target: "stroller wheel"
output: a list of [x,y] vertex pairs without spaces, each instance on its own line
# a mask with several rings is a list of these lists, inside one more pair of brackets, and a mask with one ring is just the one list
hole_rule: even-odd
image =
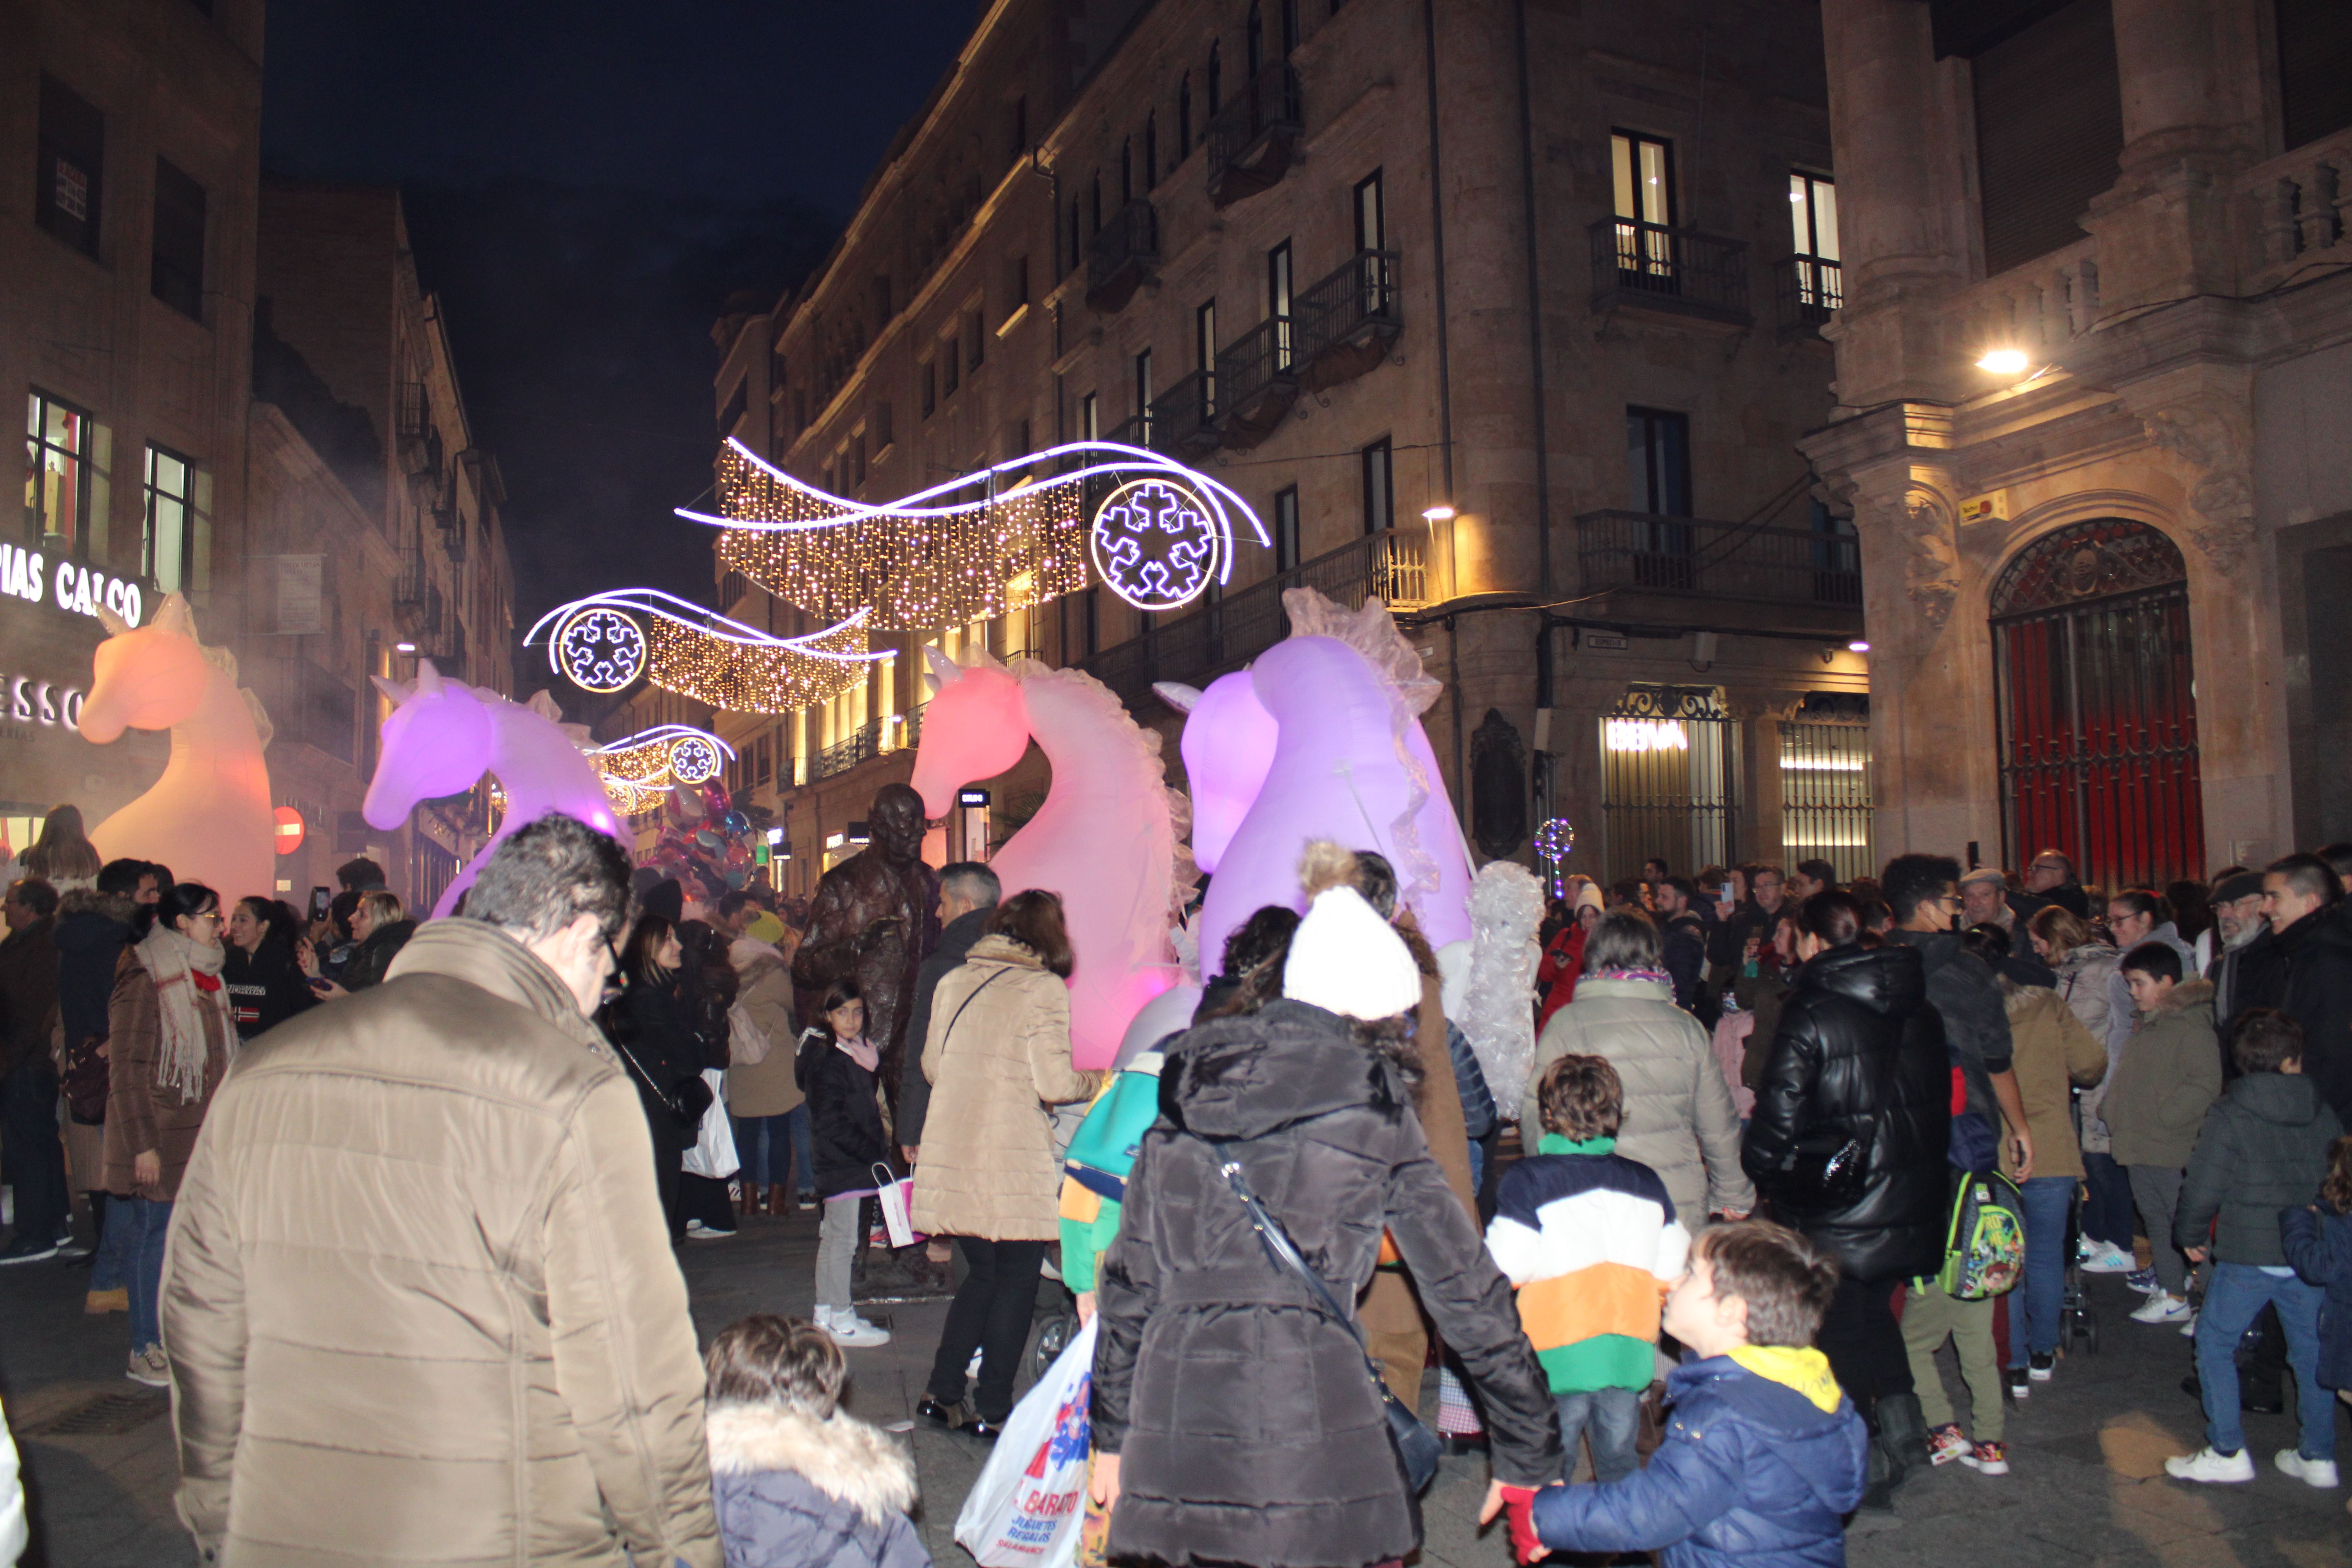
[[1041,1377],[1049,1370],[1076,1335],[1079,1325],[1076,1312],[1073,1309],[1054,1313],[1042,1319],[1037,1325],[1033,1353],[1033,1371]]

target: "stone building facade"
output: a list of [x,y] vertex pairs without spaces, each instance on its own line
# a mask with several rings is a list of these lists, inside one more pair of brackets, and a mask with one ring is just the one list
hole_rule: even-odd
[[[103,748],[80,739],[65,710],[88,683],[101,626],[85,606],[136,591],[144,616],[171,591],[187,595],[204,640],[226,646],[273,721],[268,760],[276,803],[300,814],[301,845],[278,859],[275,889],[222,889],[302,897],[352,853],[376,853],[400,892],[431,896],[462,830],[438,822],[385,836],[359,819],[381,707],[367,677],[404,672],[404,642],[462,661],[469,680],[509,686],[512,585],[498,526],[496,468],[472,447],[434,310],[417,290],[394,192],[345,193],[373,226],[359,247],[310,248],[300,204],[264,196],[260,166],[261,0],[16,0],[0,10],[0,388],[26,405],[24,511],[0,536],[11,591],[0,598],[0,816],[12,848],[54,804],[73,802],[92,826],[149,787],[163,766],[169,738],[135,731]],[[430,383],[446,487],[470,532],[427,529],[424,552],[384,474],[405,475],[391,369],[375,398],[334,389],[371,337],[412,347],[413,379]],[[427,627],[434,592],[464,620],[464,634]]]
[[[1280,591],[1307,583],[1345,602],[1388,601],[1447,692],[1425,721],[1474,844],[1486,855],[1526,857],[1536,823],[1566,816],[1581,834],[1575,868],[1629,876],[1650,853],[1676,864],[1817,853],[1839,836],[1854,868],[1868,858],[1866,689],[1854,545],[1835,509],[1819,504],[1797,439],[1830,414],[1831,353],[1819,333],[1837,302],[1835,194],[1817,6],[1563,5],[1487,0],[1170,0],[1087,6],[1002,0],[875,174],[842,241],[814,277],[769,311],[720,321],[719,431],[832,493],[879,502],[1076,438],[1118,439],[1178,455],[1239,491],[1266,525],[1270,546],[1245,545],[1221,598],[1149,616],[1097,588],[989,623],[915,634],[866,691],[789,719],[721,718],[791,826],[793,876],[810,878],[920,730],[920,642],[1028,654],[1095,672],[1146,722],[1174,731],[1153,681],[1204,682],[1285,634]],[[1791,724],[1834,750],[1843,805],[1798,823],[1782,809]],[[1042,796],[1035,752],[993,789],[989,824],[944,823],[943,846],[1001,838]],[[744,620],[799,630],[802,614],[730,577],[719,595]]]
[[2352,534],[2352,250],[2338,174],[2352,152],[2352,36],[2338,7],[2294,0],[2105,0],[1971,8],[1894,0],[1826,0],[1822,6],[1844,246],[1845,300],[1835,325],[1837,409],[1804,443],[1829,489],[1854,508],[1863,541],[1884,850],[1974,847],[1984,862],[2012,864],[2055,847],[2107,886],[2155,883],[2352,835],[2343,600]]

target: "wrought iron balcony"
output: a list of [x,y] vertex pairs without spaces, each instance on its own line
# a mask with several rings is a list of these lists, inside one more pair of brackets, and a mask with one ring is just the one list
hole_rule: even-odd
[[1089,245],[1087,302],[1090,308],[1107,314],[1121,310],[1160,258],[1156,212],[1148,199],[1138,198],[1126,204],[1109,217]]
[[1300,382],[1309,390],[1322,390],[1365,374],[1386,358],[1389,344],[1402,330],[1397,252],[1365,249],[1295,297],[1293,309]]
[[1593,310],[1601,311],[1629,308],[1681,315],[1741,328],[1750,325],[1745,243],[1693,230],[1622,218],[1606,218],[1591,226]]
[[1152,402],[1148,422],[1148,439],[1139,444],[1173,457],[1196,456],[1216,448],[1222,438],[1216,424],[1220,412],[1217,403],[1218,377],[1196,370],[1179,379],[1166,394]]
[[1217,208],[1270,187],[1280,180],[1292,161],[1303,129],[1303,106],[1298,74],[1289,63],[1281,60],[1265,67],[1210,119],[1205,135],[1209,197]]
[[880,754],[878,724],[869,721],[843,740],[819,752],[814,758],[814,778],[822,779],[845,772],[869,758]]
[[1142,635],[1103,650],[1082,665],[1132,707],[1154,702],[1153,683],[1171,680],[1198,685],[1227,670],[1242,667],[1289,634],[1280,595],[1287,589],[1310,585],[1350,610],[1370,598],[1379,598],[1394,609],[1413,610],[1429,603],[1428,567],[1422,538],[1385,531],[1364,537],[1269,579],[1211,601],[1188,615],[1148,626]]
[[1797,255],[1782,258],[1774,268],[1778,314],[1778,335],[1784,340],[1820,336],[1819,331],[1843,305],[1841,263],[1810,256]]
[[1217,353],[1216,416],[1225,445],[1243,450],[1256,446],[1276,429],[1298,394],[1297,321],[1291,315],[1269,317]]
[[1601,510],[1578,515],[1578,560],[1584,593],[1615,589],[1716,598],[1790,603],[1857,609],[1863,605],[1858,541],[1853,535],[1769,528],[1620,510]]

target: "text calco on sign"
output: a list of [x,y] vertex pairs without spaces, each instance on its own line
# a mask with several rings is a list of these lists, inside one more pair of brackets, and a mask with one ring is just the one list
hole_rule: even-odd
[[0,542],[0,592],[33,604],[49,600],[62,610],[96,617],[102,609],[119,616],[130,626],[138,626],[143,615],[143,596],[136,581],[112,577],[68,559],[49,564],[42,552]]

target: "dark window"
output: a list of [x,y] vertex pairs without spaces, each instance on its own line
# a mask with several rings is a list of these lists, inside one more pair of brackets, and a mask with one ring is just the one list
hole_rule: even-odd
[[2108,0],[2074,0],[1975,57],[1972,68],[1978,142],[1980,217],[1986,273],[1997,274],[2084,237],[2078,221],[2095,198],[2116,183],[2123,136],[2117,63]]
[[1209,114],[1213,117],[1221,105],[1222,72],[1221,43],[1213,42],[1207,60],[1206,78],[1207,110]]
[[1392,458],[1391,438],[1383,437],[1362,449],[1360,454],[1361,496],[1364,531],[1370,535],[1391,529],[1394,525]]
[[1278,492],[1274,499],[1273,535],[1276,572],[1287,572],[1299,564],[1299,500],[1297,486],[1291,486]]
[[191,318],[203,320],[206,193],[198,183],[169,162],[158,157],[153,208],[151,286],[154,297]]
[[1102,226],[1103,211],[1101,177],[1098,170],[1091,177],[1089,190],[1088,232],[1090,236],[1099,234]]
[[1159,158],[1156,111],[1148,111],[1143,134],[1143,165],[1144,184],[1147,190],[1156,187],[1160,176]]
[[1181,75],[1177,99],[1177,158],[1180,163],[1190,153],[1192,141],[1192,97],[1189,71]]
[[40,226],[89,256],[98,254],[102,182],[104,117],[95,107],[53,77],[42,73],[35,197],[36,218]]
[[1009,275],[1012,310],[1016,310],[1031,302],[1029,270],[1029,257],[1023,255],[1013,261]]
[[83,411],[35,390],[28,396],[27,465],[24,542],[55,557],[87,556],[90,519],[96,422]]
[[861,428],[853,435],[849,447],[849,464],[853,486],[861,487],[865,484],[867,475],[867,432]]
[[1011,155],[1017,158],[1028,152],[1029,142],[1025,96],[1014,99],[1011,110]]
[[1297,48],[1300,41],[1300,18],[1297,0],[1280,0],[1280,20],[1282,58],[1287,60]]
[[870,418],[870,426],[873,432],[876,457],[894,444],[892,406],[887,401],[876,405]]
[[961,382],[961,347],[955,338],[950,337],[942,340],[940,345],[939,355],[942,382],[941,395],[952,395],[959,388]]
[[1150,447],[1151,436],[1150,406],[1153,395],[1152,355],[1150,350],[1147,349],[1136,354],[1133,359],[1135,402],[1134,407],[1137,429],[1131,444]]
[[1074,192],[1069,207],[1067,245],[1062,271],[1066,277],[1078,266],[1083,253],[1080,203]]
[[1120,200],[1122,206],[1133,200],[1134,193],[1132,150],[1131,139],[1123,139],[1119,155],[1119,178]]
[[984,360],[986,332],[982,311],[976,309],[967,314],[966,322],[967,353],[968,356],[967,368],[972,370],[980,368]]
[[197,471],[192,461],[165,448],[150,444],[145,458],[141,574],[164,592],[183,591],[190,585],[188,574],[194,559],[194,543],[199,507]]
[[1359,251],[1385,249],[1383,182],[1381,171],[1376,171],[1357,184],[1354,190],[1354,219],[1356,245]]
[[926,359],[919,365],[920,410],[922,418],[929,418],[935,411],[937,401],[937,370],[932,361]]
[[1086,441],[1099,441],[1101,437],[1098,395],[1089,392],[1080,398],[1078,407],[1078,425],[1077,438]]
[[1692,516],[1688,417],[1686,414],[1629,406],[1626,416],[1629,497],[1630,510],[1672,517]]
[[1277,370],[1287,370],[1292,363],[1295,347],[1292,328],[1294,278],[1292,245],[1286,240],[1268,250],[1266,261],[1267,270],[1266,310],[1268,317],[1277,321],[1274,364]]
[[2352,7],[2338,0],[2274,0],[2284,145],[2291,150],[2352,125]]
[[1194,342],[1195,367],[1202,375],[1202,403],[1204,410],[1213,413],[1216,401],[1215,368],[1216,361],[1216,305],[1213,298],[1196,308]]
[[1262,8],[1256,0],[1253,0],[1246,14],[1245,33],[1247,71],[1253,81],[1265,64],[1264,49],[1265,46]]

